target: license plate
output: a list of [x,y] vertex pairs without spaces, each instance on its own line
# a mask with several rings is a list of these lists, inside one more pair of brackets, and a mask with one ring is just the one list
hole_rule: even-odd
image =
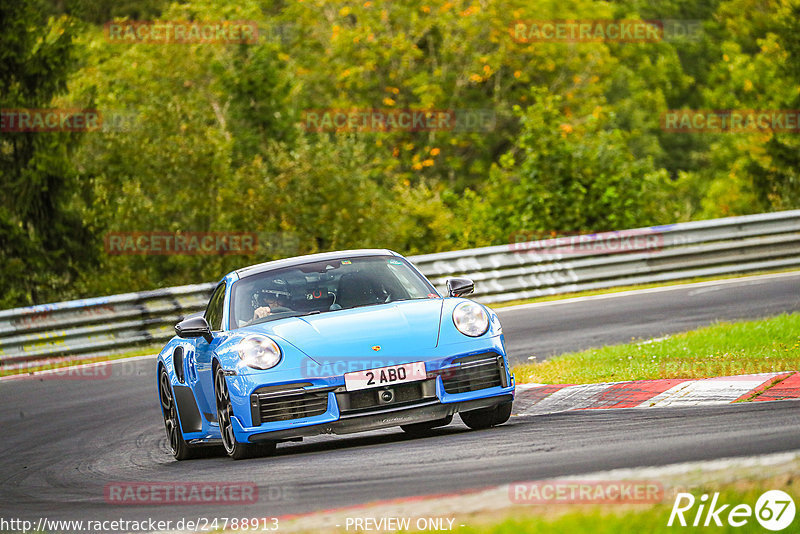
[[351,391],[378,387],[423,380],[427,378],[424,361],[405,364],[348,373],[344,374],[346,390]]

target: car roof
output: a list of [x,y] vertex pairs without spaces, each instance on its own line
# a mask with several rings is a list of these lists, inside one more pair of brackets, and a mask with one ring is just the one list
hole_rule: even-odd
[[307,263],[318,261],[325,261],[350,258],[354,257],[390,255],[401,256],[395,252],[387,249],[357,249],[353,250],[338,251],[314,254],[294,257],[271,261],[246,267],[235,271],[239,278],[243,278],[280,268],[291,267]]

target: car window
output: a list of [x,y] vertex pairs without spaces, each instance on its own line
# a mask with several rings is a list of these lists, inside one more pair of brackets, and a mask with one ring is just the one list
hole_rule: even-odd
[[212,331],[217,331],[221,330],[221,326],[223,313],[223,309],[225,290],[225,283],[221,283],[215,291],[210,300],[204,316]]
[[[312,262],[289,268],[266,272],[239,280],[232,288],[231,303],[232,326],[240,327],[257,320],[269,320],[311,313],[321,313],[405,300],[438,297],[430,284],[402,258],[395,256],[367,256]],[[269,308],[271,319],[262,312],[264,308]]]

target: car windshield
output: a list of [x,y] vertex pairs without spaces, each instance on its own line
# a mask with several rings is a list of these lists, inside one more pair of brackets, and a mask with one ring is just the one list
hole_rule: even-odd
[[231,324],[233,328],[289,317],[328,312],[413,299],[439,298],[435,289],[402,258],[395,256],[367,256],[312,262],[288,268],[274,270],[244,278],[234,284],[231,301]]

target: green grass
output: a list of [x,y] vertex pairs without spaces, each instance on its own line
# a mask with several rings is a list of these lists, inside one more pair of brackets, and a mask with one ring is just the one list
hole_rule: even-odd
[[797,269],[782,269],[784,270],[762,271],[745,274],[740,273],[736,274],[690,278],[658,283],[643,284],[620,286],[610,288],[557,294],[538,297],[491,304],[490,306],[495,309],[525,304],[554,301],[563,300],[571,298],[609,294],[638,290],[673,286],[708,281],[733,279],[764,275],[797,271]]
[[730,323],[721,323],[665,338],[606,347],[561,355],[542,362],[518,366],[513,369],[518,383],[574,384],[667,378],[701,378],[793,370],[800,370],[800,314],[794,313],[761,320]]
[[[747,517],[747,524],[737,528],[728,525],[726,519],[733,506],[746,503],[753,510],[760,495],[769,490],[779,489],[789,494],[797,504],[800,493],[800,481],[795,474],[761,481],[742,481],[730,484],[710,484],[689,490],[695,497],[695,504],[691,511],[684,514],[688,527],[682,527],[675,521],[671,527],[667,526],[674,500],[671,495],[662,503],[655,505],[612,505],[600,506],[596,505],[520,506],[492,520],[479,516],[466,520],[459,518],[459,522],[467,526],[454,529],[457,534],[549,534],[570,533],[615,534],[626,533],[637,534],[652,533],[699,532],[732,533],[769,532],[760,525],[754,516]],[[711,496],[719,491],[718,505],[731,504],[719,515],[722,528],[716,525],[691,527],[703,493]],[[799,520],[796,516],[793,522],[784,532],[795,532]],[[705,520],[705,512],[700,521],[700,526]]]
[[64,360],[46,364],[39,364],[36,362],[30,362],[30,366],[16,369],[0,369],[0,377],[13,375],[33,373],[33,372],[64,368],[84,364],[115,360],[139,356],[150,355],[156,354],[162,349],[162,344],[143,347],[134,348],[130,350],[96,357]]

